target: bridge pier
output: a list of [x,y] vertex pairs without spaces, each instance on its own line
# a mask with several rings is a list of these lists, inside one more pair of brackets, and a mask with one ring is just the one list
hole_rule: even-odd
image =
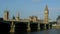
[[50,24],[50,29],[52,29],[52,24]]
[[44,28],[46,31],[46,24],[44,24]]
[[30,32],[31,28],[30,27],[30,22],[28,22],[27,28],[27,32]]
[[49,30],[51,28],[49,23],[48,26]]
[[51,24],[44,24],[44,29],[46,30],[47,29],[51,29]]
[[15,32],[15,25],[13,21],[12,22],[10,28],[10,32]]
[[40,31],[40,23],[38,23],[38,29],[36,30]]

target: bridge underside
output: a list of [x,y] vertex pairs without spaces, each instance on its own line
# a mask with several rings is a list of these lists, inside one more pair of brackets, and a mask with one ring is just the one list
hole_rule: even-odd
[[26,25],[27,21],[26,23],[21,22],[16,24],[15,25],[15,32],[26,32],[27,28],[27,23]]
[[[28,22],[23,22],[17,23],[19,22],[14,22],[15,24],[15,32],[26,32],[28,27]],[[10,28],[11,24],[10,23],[12,22],[0,22],[0,32],[10,32]],[[38,23],[32,23],[31,21],[30,26],[31,31],[37,31],[38,29]],[[40,30],[43,30],[45,26],[45,24],[40,24]],[[49,28],[49,24],[46,24],[46,28],[49,29],[48,26]]]
[[4,23],[0,23],[0,32],[9,32],[10,30],[10,24]]

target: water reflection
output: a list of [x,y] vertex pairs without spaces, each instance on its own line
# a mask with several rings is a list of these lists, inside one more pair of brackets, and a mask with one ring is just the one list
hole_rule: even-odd
[[14,33],[9,33],[12,34],[16,34]]
[[[51,30],[46,30],[34,32],[22,32],[16,33],[18,32],[12,33],[4,33],[7,34],[60,34],[60,29],[49,29]],[[3,33],[2,32],[2,34],[3,34]]]

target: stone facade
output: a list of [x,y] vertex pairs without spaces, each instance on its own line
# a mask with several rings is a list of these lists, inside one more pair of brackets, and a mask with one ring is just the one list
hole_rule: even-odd
[[10,11],[6,10],[4,12],[4,17],[3,18],[4,20],[8,20],[9,18],[9,12]]

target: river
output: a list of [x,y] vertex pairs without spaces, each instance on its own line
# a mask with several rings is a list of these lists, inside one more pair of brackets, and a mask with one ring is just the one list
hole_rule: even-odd
[[[33,32],[26,32],[14,33],[7,33],[10,34],[60,34],[60,29],[51,29],[49,30],[45,30]],[[6,32],[5,34],[7,34]]]

